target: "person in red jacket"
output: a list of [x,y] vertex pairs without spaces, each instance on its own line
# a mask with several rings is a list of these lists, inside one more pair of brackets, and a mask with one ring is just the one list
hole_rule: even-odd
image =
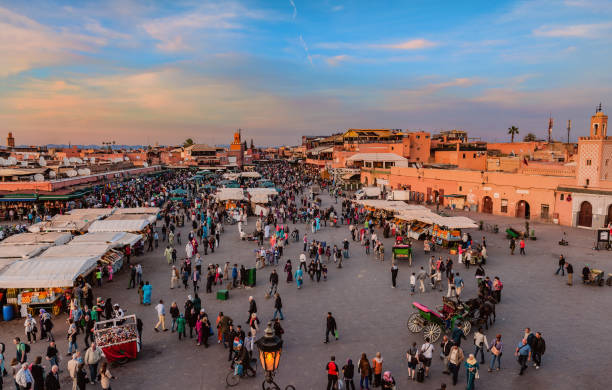
[[326,366],[326,370],[328,375],[328,379],[327,390],[332,390],[336,388],[337,388],[338,379],[339,371],[337,364],[335,362],[335,356],[331,356],[330,361]]

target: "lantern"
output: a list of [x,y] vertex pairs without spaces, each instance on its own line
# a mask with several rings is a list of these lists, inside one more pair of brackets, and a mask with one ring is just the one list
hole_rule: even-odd
[[259,352],[260,363],[268,375],[275,372],[278,367],[282,351],[282,347],[283,341],[277,336],[274,333],[271,322],[269,322],[264,332],[264,336],[258,340],[256,342]]

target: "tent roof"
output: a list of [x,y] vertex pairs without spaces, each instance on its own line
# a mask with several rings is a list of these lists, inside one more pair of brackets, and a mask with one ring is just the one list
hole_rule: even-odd
[[217,198],[222,201],[231,200],[243,200],[244,198],[244,192],[242,188],[221,188],[217,190]]
[[74,257],[95,257],[98,259],[111,249],[110,245],[103,243],[91,243],[87,245],[74,245],[72,244],[56,246],[49,248],[36,258],[51,258]]
[[144,214],[157,215],[161,210],[160,208],[156,207],[137,207],[133,208],[116,208],[113,214],[113,215],[122,214]]
[[156,215],[144,214],[114,214],[105,219],[106,221],[113,220],[146,220],[150,222],[148,223],[153,223],[156,221],[157,217]]
[[98,260],[94,257],[64,257],[62,258],[38,258],[22,261],[17,261],[11,264],[0,273],[0,288],[36,288],[67,287],[72,286],[76,278],[81,275],[86,275],[94,269]]
[[396,215],[397,218],[409,221],[414,220],[434,225],[445,226],[451,229],[455,229],[474,228],[478,227],[474,221],[466,217],[444,217],[427,210],[428,211],[418,210],[406,210],[408,211],[403,211]]
[[76,216],[77,215],[90,215],[103,216],[107,216],[112,214],[114,210],[111,208],[86,208],[82,209],[76,209],[70,210],[67,214]]
[[70,245],[87,245],[101,243],[108,244],[115,248],[127,245],[132,245],[139,241],[142,237],[142,235],[124,232],[92,232],[77,236],[71,241]]
[[66,232],[47,232],[45,233],[24,233],[13,235],[7,238],[0,242],[0,245],[22,245],[27,244],[48,243],[56,245],[66,244],[71,239],[72,235]]
[[142,231],[145,227],[149,225],[149,221],[146,219],[137,219],[135,220],[106,220],[96,221],[89,227],[88,232],[137,232]]
[[51,246],[51,244],[47,243],[41,243],[37,244],[27,244],[11,245],[9,244],[0,246],[0,258],[16,258],[27,259],[32,258]]
[[253,171],[249,171],[245,172],[241,172],[240,175],[241,177],[248,178],[260,178],[261,176],[261,174],[257,172]]

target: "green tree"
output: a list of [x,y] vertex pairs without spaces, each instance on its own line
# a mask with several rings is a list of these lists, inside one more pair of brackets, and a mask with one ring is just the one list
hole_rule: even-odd
[[511,136],[511,140],[512,144],[514,142],[514,138],[516,134],[519,134],[519,130],[518,127],[514,126],[510,126],[512,127],[508,128],[508,134],[512,135]]
[[194,141],[190,138],[189,138],[185,140],[183,144],[184,147],[188,147],[194,144]]
[[537,140],[537,139],[536,135],[532,133],[528,133],[524,138],[523,141],[526,142],[532,142]]

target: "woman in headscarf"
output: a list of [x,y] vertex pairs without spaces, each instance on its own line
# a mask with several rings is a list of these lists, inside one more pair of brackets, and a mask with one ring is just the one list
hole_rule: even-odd
[[395,389],[395,380],[392,376],[390,371],[385,371],[383,375],[381,383],[382,389],[383,390],[391,390]]
[[474,355],[471,353],[465,363],[466,370],[467,384],[466,390],[474,390],[474,383],[475,379],[479,377],[478,371],[479,367],[479,364]]
[[284,270],[287,274],[286,282],[289,283],[293,281],[292,267],[291,260],[288,259],[286,264]]
[[360,385],[361,389],[369,389],[369,385],[371,373],[371,366],[367,357],[363,352],[361,358],[358,364],[358,370],[361,376],[360,381]]

